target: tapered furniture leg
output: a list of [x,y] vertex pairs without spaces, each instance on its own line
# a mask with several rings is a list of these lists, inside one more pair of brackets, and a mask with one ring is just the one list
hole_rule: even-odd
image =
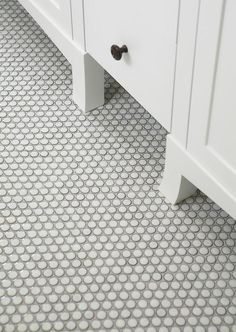
[[184,162],[179,154],[177,150],[170,140],[167,139],[166,158],[164,175],[159,189],[169,201],[173,204],[175,204],[185,199],[195,193],[195,191],[198,189],[182,175],[182,170],[181,163]]
[[77,52],[77,57],[73,60],[72,67],[73,91],[73,98],[75,102],[84,112],[89,111],[104,104],[104,69],[87,53],[82,53],[78,56]]

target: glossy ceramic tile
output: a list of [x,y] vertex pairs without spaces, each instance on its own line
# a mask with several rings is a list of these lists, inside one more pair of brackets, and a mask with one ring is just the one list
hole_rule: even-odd
[[16,1],[0,0],[0,21],[1,68],[0,85],[1,102],[0,121],[0,331],[8,332],[41,331],[104,331],[145,332],[236,331],[236,222],[209,199],[199,192],[178,206],[172,207],[158,191],[163,170],[166,132],[131,96],[110,77],[106,75],[106,105],[84,115],[71,99],[71,68],[68,62],[34,21]]

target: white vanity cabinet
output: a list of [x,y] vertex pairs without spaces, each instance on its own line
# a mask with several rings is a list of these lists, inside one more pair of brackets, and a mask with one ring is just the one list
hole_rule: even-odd
[[[190,119],[188,143],[188,148],[189,152],[204,168],[213,177],[220,187],[219,197],[227,209],[235,210],[236,184],[236,67],[235,63],[236,55],[236,43],[232,37],[236,29],[236,0],[217,1],[206,1],[202,3],[201,14],[199,24],[198,39],[193,87],[192,102],[190,113]],[[209,15],[213,16],[209,21]],[[221,192],[225,193],[224,197]]]
[[[91,0],[85,0],[84,3],[86,42],[87,53],[88,52],[129,92],[170,132],[172,101],[174,82],[176,47],[179,4],[179,0],[149,0],[147,4],[144,0],[101,0],[97,1]],[[121,59],[117,61],[111,56],[111,46],[115,44],[119,47],[126,44],[128,52],[123,54]]]
[[88,111],[103,104],[104,100],[104,68],[146,108],[168,131],[165,170],[160,189],[170,202],[175,204],[189,196],[199,188],[236,219],[236,95],[235,91],[236,81],[236,46],[234,35],[236,28],[236,0],[137,0],[18,0],[27,9],[72,64],[73,84],[73,98],[83,111]]
[[26,0],[32,2],[33,7],[34,6],[45,15],[48,19],[49,20],[65,33],[71,38],[72,38],[72,31],[71,10],[71,5],[70,0]]
[[[192,79],[192,88],[188,118],[188,125],[185,144],[180,144],[180,140],[173,133],[168,137],[166,167],[165,174],[161,189],[170,200],[175,203],[188,196],[198,187],[236,219],[236,131],[235,127],[236,121],[236,43],[232,37],[236,29],[236,0],[207,0],[201,2],[199,9],[199,16],[196,40],[195,58]],[[179,117],[179,121],[184,121],[185,115],[181,110],[177,110]],[[172,122],[174,127],[176,122]]]

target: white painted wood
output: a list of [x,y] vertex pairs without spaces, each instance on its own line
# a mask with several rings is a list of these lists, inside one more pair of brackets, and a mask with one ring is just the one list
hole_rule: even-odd
[[84,112],[100,106],[104,103],[104,72],[102,67],[87,53],[82,49],[58,26],[55,21],[47,19],[49,17],[29,0],[18,0],[38,23],[48,35],[72,65],[73,87],[73,97],[75,101]]
[[26,0],[33,3],[31,4],[33,5],[39,9],[44,15],[62,30],[66,34],[71,38],[72,38],[72,30],[71,11],[70,0]]
[[81,49],[73,42],[72,38],[67,35],[56,23],[54,20],[50,20],[44,11],[43,11],[30,0],[18,0],[21,4],[30,14],[50,38],[60,50],[71,64],[76,57],[76,53],[84,54],[85,52]]
[[181,154],[182,150],[178,148],[176,144],[171,139],[172,135],[168,135],[167,139],[166,156],[165,169],[163,178],[159,189],[169,201],[171,204],[176,204],[187,198],[196,192],[197,189],[192,183],[188,181],[184,175],[185,173],[185,165],[186,161]]
[[[84,1],[85,17],[86,45],[88,52],[128,91],[168,130],[170,130],[175,63],[179,0],[149,0],[147,4],[144,0],[122,0],[118,1],[112,0],[87,0]],[[126,44],[129,50],[128,54],[124,54],[123,58],[119,61],[114,60],[111,55],[110,50],[112,44],[116,44],[120,46]]]
[[186,147],[187,141],[188,124],[190,107],[192,83],[193,71],[194,65],[195,47],[197,30],[199,7],[200,0],[180,0],[180,8],[178,32],[177,55],[176,63],[175,86],[174,90],[173,111],[171,132],[178,141]]
[[159,190],[164,194],[169,201],[174,204],[191,195],[195,190],[195,186],[207,195],[223,209],[229,213],[232,217],[236,219],[236,197],[231,195],[221,183],[218,179],[213,176],[211,172],[195,159],[190,152],[185,149],[182,145],[178,143],[172,135],[167,135],[167,153],[166,166],[163,179]]
[[[201,6],[198,37],[195,69],[194,76],[189,132],[188,149],[191,154],[216,180],[232,198],[236,199],[236,132],[235,128],[236,120],[236,95],[235,91],[236,81],[236,45],[232,37],[235,30],[236,32],[236,0],[230,0],[224,1],[220,0],[210,0],[206,1],[202,1]],[[223,202],[223,194],[221,204],[227,204]]]
[[223,1],[218,0],[201,1],[196,50],[192,91],[192,95],[187,149],[175,139],[174,135],[169,135],[167,141],[167,154],[166,165],[163,179],[160,189],[172,203],[176,203],[191,194],[195,186],[199,188],[232,216],[236,219],[236,133],[234,129],[236,121],[236,98],[234,89],[236,81],[236,48],[232,40],[232,33],[236,28],[236,2],[232,0]]
[[80,107],[84,112],[89,111],[104,104],[104,71],[102,67],[87,53],[82,56],[74,59],[72,67],[73,83],[73,99]]
[[83,0],[70,0],[71,2],[71,15],[72,23],[73,39],[76,44],[77,45],[86,52],[85,38],[84,23]]

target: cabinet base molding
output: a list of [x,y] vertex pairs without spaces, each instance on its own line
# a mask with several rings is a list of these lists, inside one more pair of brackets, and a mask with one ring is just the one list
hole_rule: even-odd
[[236,218],[236,197],[233,197],[230,192],[227,191],[222,184],[218,182],[216,178],[211,175],[202,165],[198,163],[188,151],[177,142],[171,134],[167,136],[166,161],[164,175],[160,186],[160,190],[163,194],[172,204],[176,204],[190,196],[199,188],[203,192],[234,218]]
[[42,8],[38,7],[35,3],[30,0],[18,0],[21,4],[31,15],[63,54],[70,63],[72,67],[73,95],[73,99],[83,112],[91,110],[104,104],[104,70],[90,55],[77,45],[71,37],[67,34],[50,18],[47,15]]

